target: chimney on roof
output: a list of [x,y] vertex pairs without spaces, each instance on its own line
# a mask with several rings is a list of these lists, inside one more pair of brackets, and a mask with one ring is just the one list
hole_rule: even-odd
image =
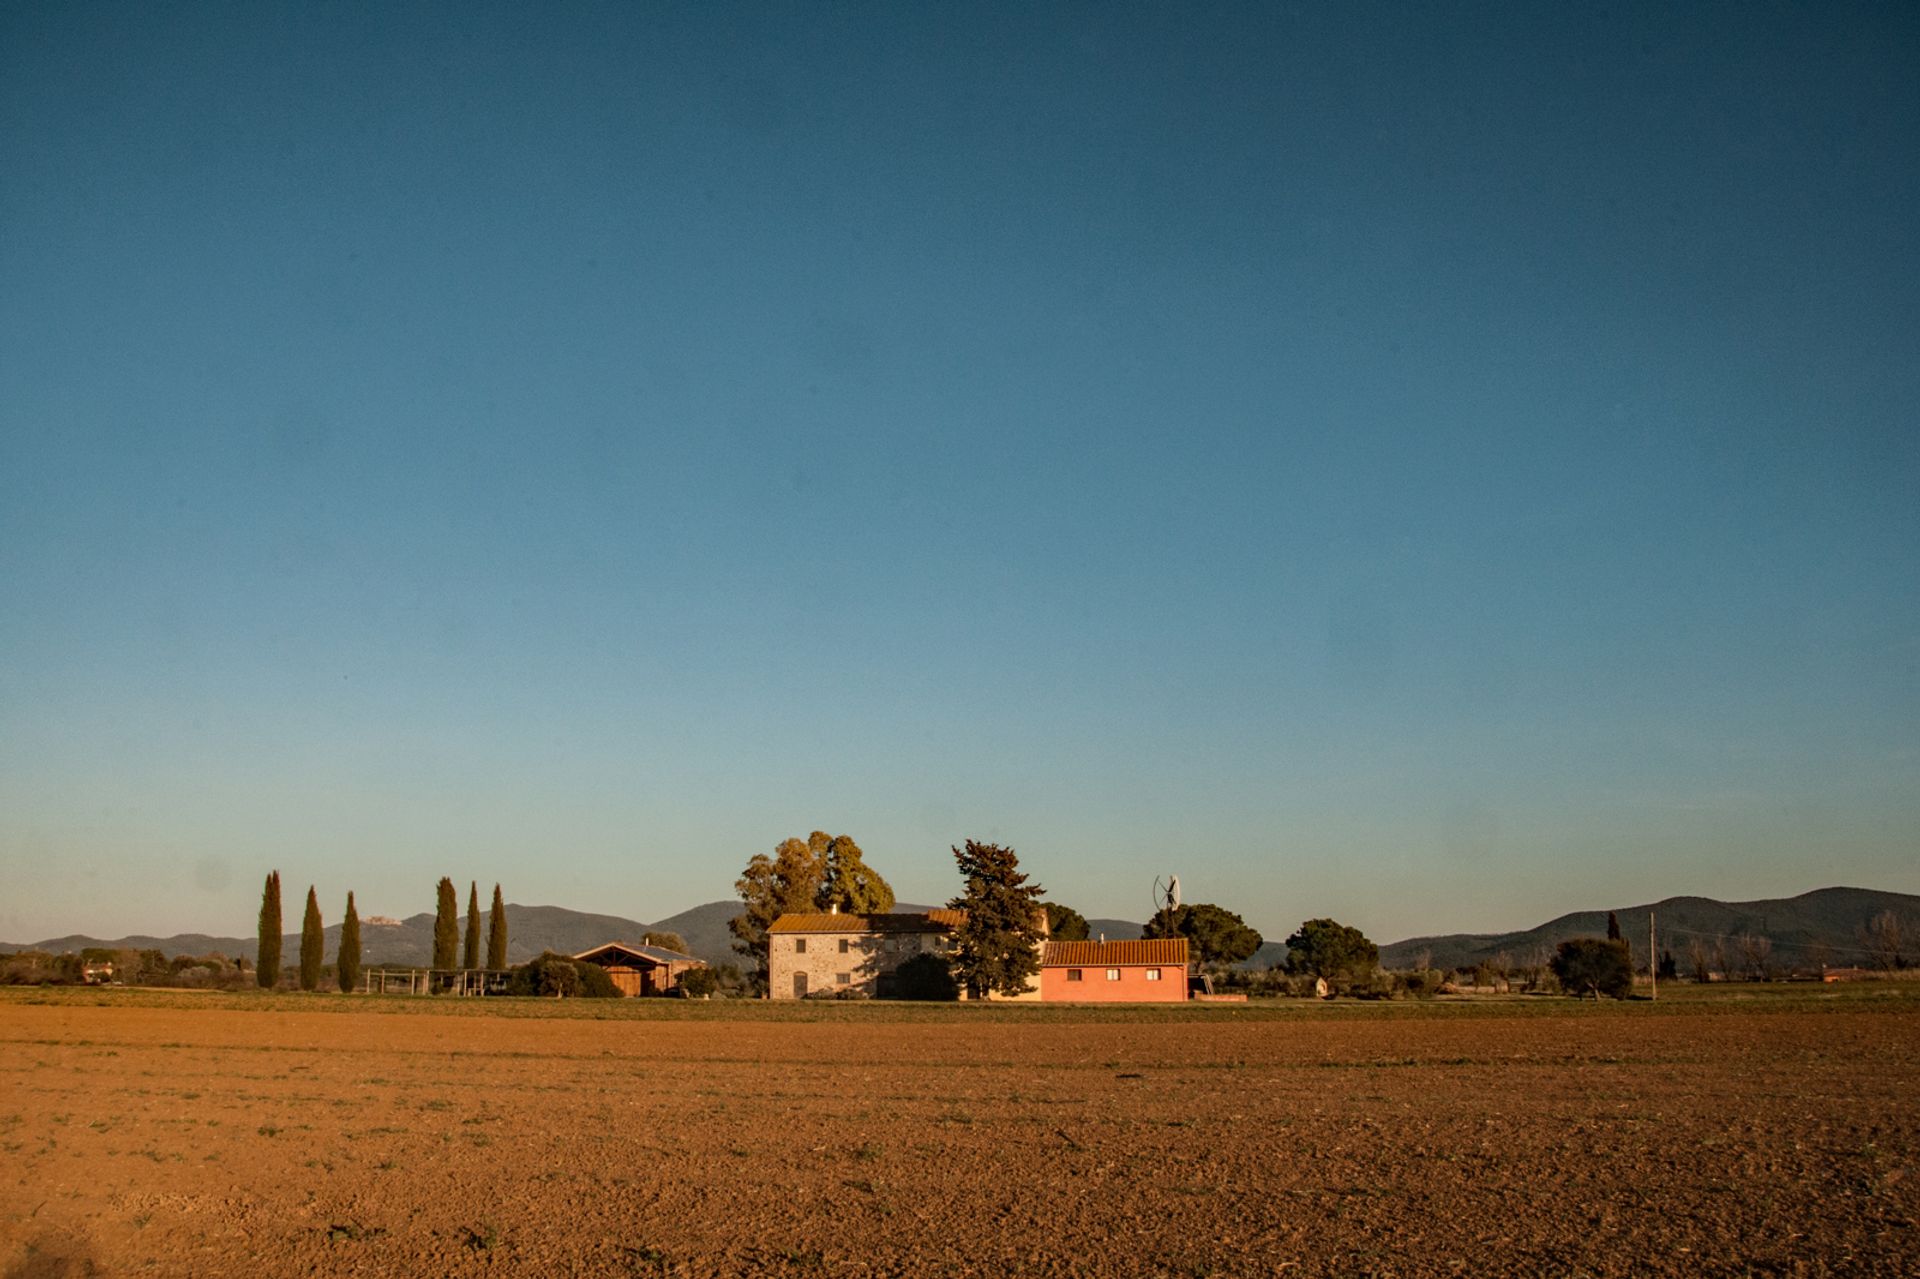
[[1098,939],[1101,944],[1104,944],[1106,940],[1104,932],[1098,933]]
[[838,903],[834,902],[829,904],[829,914],[837,915],[839,912]]

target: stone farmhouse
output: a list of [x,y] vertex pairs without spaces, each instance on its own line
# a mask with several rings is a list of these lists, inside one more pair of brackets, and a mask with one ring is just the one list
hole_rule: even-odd
[[[795,999],[846,992],[884,999],[896,995],[894,976],[900,965],[920,954],[947,955],[953,931],[966,920],[963,910],[937,910],[880,914],[792,913],[780,916],[768,929],[770,999]],[[1182,1002],[1188,998],[1189,943],[1184,939],[1057,942],[1045,939],[1042,921],[1041,973],[1015,1001]]]
[[873,997],[892,997],[893,975],[901,964],[921,953],[946,954],[952,930],[965,920],[964,911],[940,909],[917,913],[857,914],[840,912],[783,914],[768,929],[770,999],[799,999],[815,994],[854,991]]

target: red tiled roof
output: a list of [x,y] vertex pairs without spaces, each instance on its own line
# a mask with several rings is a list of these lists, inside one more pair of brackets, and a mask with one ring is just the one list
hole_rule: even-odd
[[789,913],[778,917],[768,929],[769,934],[814,933],[858,934],[863,933],[945,933],[965,922],[965,911],[937,909],[928,912],[872,914],[834,913]]
[[1045,944],[1042,960],[1043,967],[1114,967],[1134,965],[1154,965],[1184,967],[1189,960],[1189,944],[1186,938],[1117,941],[1052,941]]

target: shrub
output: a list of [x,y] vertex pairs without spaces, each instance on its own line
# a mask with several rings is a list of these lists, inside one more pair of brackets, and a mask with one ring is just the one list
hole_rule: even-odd
[[1445,975],[1438,970],[1429,968],[1409,972],[1398,975],[1398,984],[1401,991],[1414,998],[1423,999],[1431,998],[1438,994],[1445,981]]
[[549,951],[511,971],[508,981],[507,994],[524,996],[608,998],[621,996],[610,975],[597,965],[577,961],[567,956]]
[[719,979],[712,969],[705,967],[697,967],[689,970],[682,974],[677,983],[678,989],[689,997],[708,997],[719,989]]
[[929,953],[922,953],[907,960],[898,966],[893,975],[892,987],[896,998],[909,1000],[952,1001],[958,999],[958,985],[947,962],[943,957]]
[[1396,983],[1390,975],[1377,971],[1354,977],[1335,983],[1336,993],[1352,998],[1370,1000],[1388,1000],[1393,998],[1396,992]]

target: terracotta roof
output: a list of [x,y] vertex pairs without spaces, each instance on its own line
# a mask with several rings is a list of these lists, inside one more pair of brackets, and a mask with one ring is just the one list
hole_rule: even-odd
[[1189,960],[1189,944],[1186,938],[1113,941],[1055,941],[1046,943],[1041,964],[1046,967],[1111,967],[1133,965],[1158,965],[1184,967]]
[[778,917],[768,929],[769,934],[812,933],[913,933],[946,932],[965,922],[965,911],[937,909],[928,912],[875,914],[829,913],[789,913]]

